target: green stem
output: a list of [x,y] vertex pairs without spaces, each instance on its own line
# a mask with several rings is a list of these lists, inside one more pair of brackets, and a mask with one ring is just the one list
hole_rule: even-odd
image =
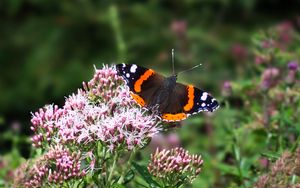
[[111,4],[109,8],[110,21],[111,21],[112,28],[114,32],[116,40],[119,61],[122,61],[125,57],[126,51],[126,47],[122,34],[121,26],[119,16],[119,12],[117,7],[115,4]]
[[242,184],[242,187],[246,187],[245,181],[244,180],[244,176],[242,168],[242,158],[240,152],[240,150],[236,143],[234,143],[233,148],[233,150],[236,162],[237,169],[239,174],[239,178]]
[[111,178],[112,180],[114,170],[118,159],[118,155],[120,154],[116,153],[115,154],[113,160],[113,164],[111,169],[110,170],[110,171],[107,182],[108,187],[110,187],[111,183]]
[[130,166],[134,158],[135,158],[136,150],[134,149],[130,154],[129,158],[124,171],[123,172],[119,180],[118,181],[119,185],[120,184],[124,183],[124,179],[127,171],[126,171]]

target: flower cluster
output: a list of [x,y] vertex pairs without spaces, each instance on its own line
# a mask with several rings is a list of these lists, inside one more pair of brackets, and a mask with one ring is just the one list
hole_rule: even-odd
[[288,152],[284,152],[280,158],[273,164],[269,173],[264,175],[260,176],[255,186],[256,188],[273,187],[299,187],[300,185],[300,184],[295,185],[290,180],[292,175],[299,176],[300,176],[300,148],[298,148],[295,152],[295,153]]
[[139,108],[131,98],[127,86],[124,85],[122,78],[118,76],[114,67],[110,67],[104,66],[104,68],[96,71],[93,79],[87,83],[83,83],[84,90],[78,90],[78,92],[67,97],[64,106],[61,108],[55,105],[48,105],[34,113],[31,121],[33,125],[31,128],[35,133],[32,140],[34,146],[39,147],[48,144],[52,145],[69,143],[85,145],[90,144],[94,144],[99,141],[107,147],[111,151],[121,147],[131,151],[135,147],[143,147],[160,129],[156,116],[149,113],[147,110]]
[[56,125],[57,120],[61,117],[62,113],[63,113],[61,109],[59,109],[57,105],[47,105],[43,108],[39,109],[39,111],[34,113],[30,123],[32,123],[31,130],[35,132],[36,134],[31,138],[32,144],[35,147],[41,147],[43,142],[50,142],[52,137],[57,126]]
[[171,187],[186,183],[191,183],[197,176],[200,173],[203,162],[201,156],[195,155],[191,155],[186,151],[182,148],[176,148],[169,150],[164,150],[160,151],[157,149],[155,153],[151,155],[151,160],[148,166],[148,170],[152,175],[166,184],[166,186],[171,186]]
[[62,185],[66,182],[71,179],[76,179],[84,177],[86,173],[81,167],[81,152],[74,153],[76,152],[71,153],[68,149],[65,149],[59,146],[53,148],[47,153],[43,156],[37,160],[31,168],[27,164],[19,169],[17,172],[17,179],[14,184],[18,187],[20,186],[31,187],[41,187],[46,185],[44,184],[50,183]]
[[232,83],[229,81],[227,80],[223,82],[222,88],[221,92],[222,90],[222,95],[225,97],[230,97],[228,96],[232,95]]
[[299,67],[298,62],[294,60],[295,61],[290,61],[288,64],[288,73],[285,79],[288,84],[292,84],[296,82],[297,78],[297,74]]
[[261,88],[262,90],[266,90],[270,88],[275,86],[278,82],[279,78],[279,73],[280,73],[278,68],[267,68],[263,73],[261,77]]

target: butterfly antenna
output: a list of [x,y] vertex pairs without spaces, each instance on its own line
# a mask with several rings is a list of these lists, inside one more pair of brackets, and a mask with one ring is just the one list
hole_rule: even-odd
[[172,65],[173,75],[175,75],[175,60],[174,62],[175,57],[173,56],[175,56],[174,51],[174,49],[172,49]]
[[177,74],[178,75],[185,72],[188,72],[202,65],[203,64],[199,64],[189,69],[182,71]]

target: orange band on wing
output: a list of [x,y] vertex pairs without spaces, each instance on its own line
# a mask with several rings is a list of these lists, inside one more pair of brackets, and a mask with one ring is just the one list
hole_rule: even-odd
[[184,106],[184,110],[187,111],[189,111],[193,108],[194,104],[194,87],[192,85],[188,85],[187,87],[188,93],[188,101],[186,105]]
[[164,114],[162,115],[162,119],[168,121],[180,121],[187,118],[187,115],[184,113],[178,113],[176,114]]
[[154,75],[154,71],[150,69],[148,70],[135,82],[134,87],[134,91],[138,93],[141,92],[141,86],[145,80],[146,81],[153,73]]
[[145,106],[145,102],[143,98],[138,95],[135,94],[131,92],[130,94],[133,99],[141,106],[143,106],[141,107]]

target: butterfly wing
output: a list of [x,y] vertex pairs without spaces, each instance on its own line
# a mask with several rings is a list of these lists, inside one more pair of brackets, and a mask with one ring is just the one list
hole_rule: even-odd
[[212,112],[217,109],[219,105],[216,99],[214,99],[211,95],[206,92],[199,89],[191,85],[185,85],[178,83],[176,83],[175,90],[170,97],[172,100],[165,109],[161,116],[163,120],[168,121],[180,121],[187,118],[190,115],[198,113],[202,111],[207,111]]
[[162,87],[163,82],[165,79],[165,77],[157,73],[151,69],[150,69],[140,66],[133,64],[118,64],[116,66],[118,74],[123,77],[131,91],[131,95],[133,98],[139,105],[144,106],[152,106],[154,102],[150,99],[153,99],[158,90]]
[[133,64],[118,64],[116,66],[118,74],[123,77],[131,91],[131,95],[136,102],[141,106],[150,108],[159,103],[158,113],[159,111],[161,118],[165,121],[180,121],[186,118],[190,115],[198,113],[202,111],[209,111],[211,112],[217,109],[219,106],[218,102],[211,95],[206,92],[199,89],[191,85],[184,85],[180,83],[176,83],[174,90],[170,91],[169,89],[164,86],[165,82],[172,83],[163,76],[157,73],[151,69],[146,68]]

